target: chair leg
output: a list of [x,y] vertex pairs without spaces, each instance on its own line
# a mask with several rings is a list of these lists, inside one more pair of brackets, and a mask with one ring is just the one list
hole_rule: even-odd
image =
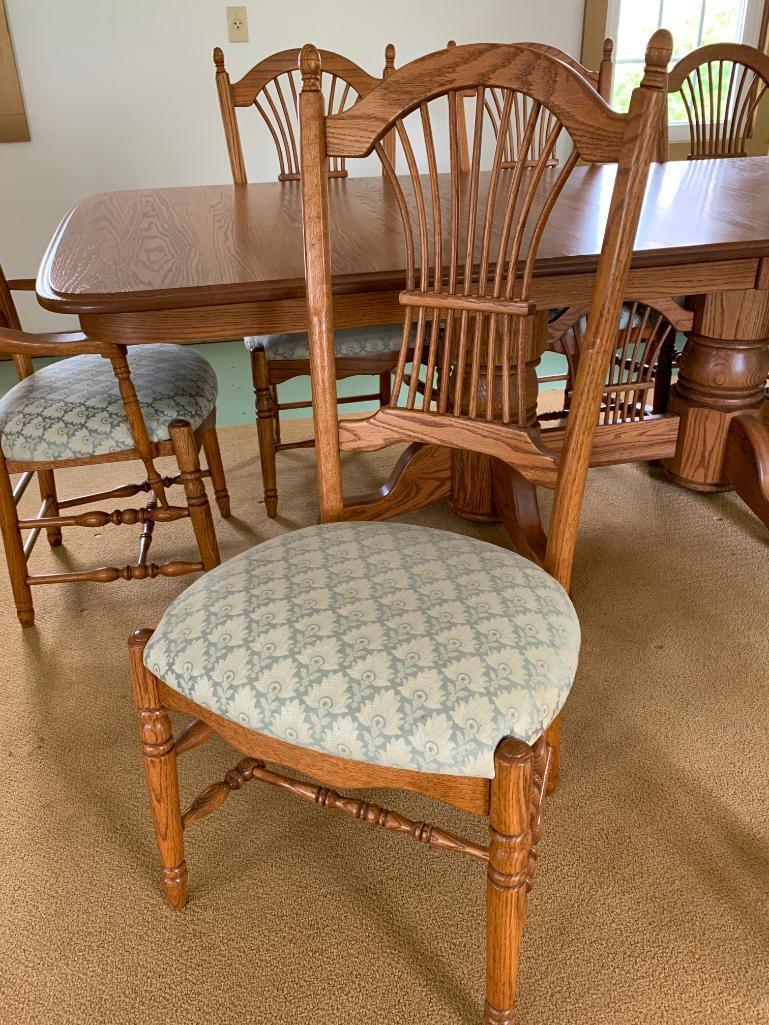
[[281,443],[281,428],[280,411],[278,395],[278,387],[276,383],[271,386],[274,412],[274,430],[275,442],[278,447]]
[[513,738],[505,738],[495,751],[495,776],[491,785],[490,812],[490,844],[487,877],[487,974],[484,1025],[515,1025],[515,1000],[521,941],[528,910],[528,892],[531,882],[530,863],[532,856],[532,802],[534,766],[534,751],[530,746]]
[[160,701],[156,677],[143,666],[143,652],[152,631],[144,630],[136,633],[128,640],[134,695],[140,717],[142,749],[145,777],[162,869],[162,879],[167,900],[174,909],[182,908],[187,902],[187,869],[184,857],[183,827],[181,814],[175,744],[168,712]]
[[251,352],[252,372],[255,396],[258,439],[265,505],[268,516],[274,518],[277,514],[276,459],[275,419],[276,413],[272,388],[269,382],[268,362],[264,350],[256,349]]
[[214,487],[215,497],[221,516],[226,519],[231,515],[230,500],[221,455],[216,427],[212,428],[204,434],[202,441],[208,467],[211,474],[211,479]]
[[205,572],[220,564],[219,551],[211,512],[202,477],[197,447],[191,425],[185,420],[173,420],[169,426],[170,436],[180,472],[180,480],[184,488],[190,516]]
[[[52,470],[39,470],[38,475],[39,488],[42,501],[50,499],[47,515],[58,516],[59,512],[54,474]],[[51,547],[59,547],[62,543],[62,533],[59,527],[51,527],[46,529],[48,542]]]
[[380,404],[382,407],[389,405],[392,395],[392,389],[391,374],[389,371],[379,375],[379,398]]
[[21,532],[18,525],[18,514],[13,495],[13,489],[4,458],[0,455],[0,524],[17,616],[21,625],[25,627],[34,625],[34,612],[31,589],[27,581],[27,566]]

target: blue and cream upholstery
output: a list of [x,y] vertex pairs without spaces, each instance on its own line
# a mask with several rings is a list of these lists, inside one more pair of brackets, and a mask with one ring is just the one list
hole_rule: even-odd
[[[375,326],[336,330],[334,334],[336,356],[341,357],[361,357],[393,352],[397,352],[401,346],[403,327],[402,323],[393,325]],[[306,332],[295,332],[258,336],[251,336],[244,339],[247,349],[252,351],[263,347],[268,360],[309,360],[309,340]]]
[[144,663],[159,679],[197,703],[255,731],[317,751],[374,764],[438,773],[493,777],[493,749],[508,734],[532,744],[564,705],[577,667],[580,633],[576,614],[565,590],[546,572],[519,555],[477,539],[423,527],[388,523],[336,523],[305,528],[264,542],[200,578],[169,607],[145,649]]
[[[135,447],[111,363],[100,355],[81,355],[62,360],[39,370],[13,387],[0,401],[0,443],[5,459],[31,462],[78,458],[119,452]],[[176,418],[186,419],[196,430],[215,407],[217,394],[216,374],[206,360],[188,347],[170,344],[147,344],[128,349],[128,362],[151,441],[168,440],[169,423]]]

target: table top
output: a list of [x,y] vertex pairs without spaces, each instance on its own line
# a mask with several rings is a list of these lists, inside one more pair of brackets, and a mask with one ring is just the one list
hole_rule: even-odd
[[[98,194],[81,202],[66,216],[49,245],[37,279],[38,298],[45,308],[66,313],[108,313],[170,309],[301,297],[304,293],[300,182],[136,190]],[[653,164],[633,258],[633,266],[666,266],[695,261],[754,258],[769,255],[769,157],[756,157]],[[400,217],[393,192],[381,176],[329,181],[329,199],[334,287],[337,294],[403,287],[405,258]],[[576,167],[556,205],[540,245],[536,273],[574,273],[595,270],[615,175],[614,165]]]

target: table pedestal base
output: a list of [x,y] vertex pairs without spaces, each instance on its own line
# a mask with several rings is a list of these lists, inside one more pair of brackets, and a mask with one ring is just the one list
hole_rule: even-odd
[[[733,490],[735,476],[744,477],[744,469],[738,473],[730,471],[731,452],[750,446],[761,434],[752,431],[749,442],[743,437],[736,450],[729,442],[733,423],[747,415],[755,419],[763,403],[766,381],[769,371],[769,292],[761,290],[744,290],[697,296],[694,301],[694,323],[681,359],[680,372],[671,400],[671,411],[681,417],[676,456],[665,464],[668,475],[681,486],[700,492],[719,492]],[[762,466],[764,457],[761,452],[756,458]]]

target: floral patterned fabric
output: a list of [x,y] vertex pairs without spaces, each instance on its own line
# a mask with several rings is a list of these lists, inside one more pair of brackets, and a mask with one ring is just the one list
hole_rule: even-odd
[[318,751],[370,763],[436,773],[494,777],[493,751],[507,734],[531,743],[538,738],[563,706],[576,672],[580,635],[577,616],[566,593],[553,578],[521,556],[479,540],[442,531],[404,524],[342,523],[310,527],[264,542],[200,578],[170,605],[145,650],[144,664],[165,683],[202,705],[253,730]]
[[[82,355],[65,359],[41,369],[12,388],[0,401],[0,442],[6,459],[36,461],[85,457],[116,452],[135,447],[111,363],[100,355]],[[168,440],[168,425],[175,418],[187,419],[195,430],[216,405],[217,381],[213,369],[199,354],[184,346],[168,344],[148,344],[128,348],[128,361],[151,441]]]
[[[383,326],[372,326],[335,331],[335,351],[337,356],[342,357],[364,356],[397,351],[401,348],[403,329],[402,323]],[[247,337],[243,340],[249,352],[260,347],[264,348],[268,360],[309,360],[309,340],[306,332],[299,332]]]

